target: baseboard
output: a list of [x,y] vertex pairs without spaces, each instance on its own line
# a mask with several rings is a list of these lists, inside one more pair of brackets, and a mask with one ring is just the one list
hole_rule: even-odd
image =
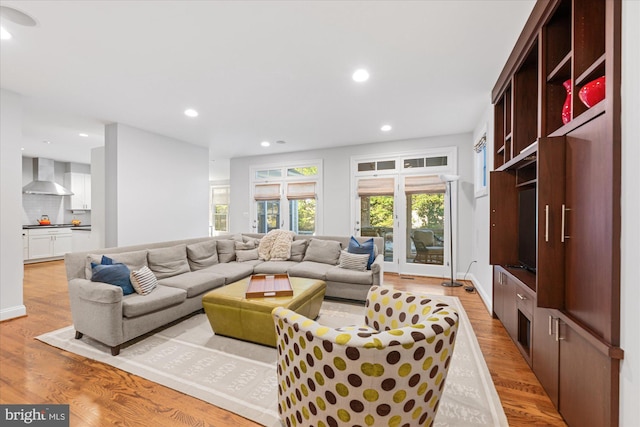
[[480,284],[473,274],[469,273],[467,276],[467,280],[470,280],[473,284],[475,290],[481,298],[489,314],[492,314],[492,298],[487,294],[485,290]]
[[23,305],[16,306],[7,308],[0,310],[0,321],[8,320],[19,317],[26,316],[26,307],[27,306]]

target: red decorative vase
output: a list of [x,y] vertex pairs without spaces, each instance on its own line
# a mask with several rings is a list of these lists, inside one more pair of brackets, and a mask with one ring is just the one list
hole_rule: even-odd
[[595,105],[601,101],[605,98],[605,77],[603,76],[599,78],[586,84],[580,89],[579,94],[580,99],[586,106],[590,108]]
[[568,80],[563,83],[563,85],[567,92],[567,96],[564,104],[562,110],[561,115],[563,124],[566,124],[571,121],[571,115],[572,105],[571,107],[572,99],[572,84],[571,80]]

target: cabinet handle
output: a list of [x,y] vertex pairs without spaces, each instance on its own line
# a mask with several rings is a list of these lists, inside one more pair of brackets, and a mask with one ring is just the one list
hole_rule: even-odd
[[555,320],[555,339],[557,342],[564,339],[560,335],[560,320],[561,319],[557,318]]
[[566,204],[562,204],[561,226],[561,242],[564,243],[566,238],[567,239],[571,237],[566,235],[565,234],[565,227],[566,223],[565,218],[566,211],[570,211],[571,209],[570,208],[566,208]]
[[518,293],[516,294],[519,299],[521,300],[525,300],[528,299],[524,296]]
[[553,335],[553,318],[552,316],[548,316],[548,334],[549,336]]
[[545,205],[545,242],[548,242],[549,240],[549,204]]

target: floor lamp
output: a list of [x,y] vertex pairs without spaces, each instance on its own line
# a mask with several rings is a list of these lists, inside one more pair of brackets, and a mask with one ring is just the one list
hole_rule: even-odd
[[452,207],[452,183],[459,180],[460,176],[458,175],[442,174],[438,176],[441,181],[446,182],[447,188],[449,207],[449,231],[450,253],[450,259],[451,277],[450,281],[444,282],[443,281],[442,286],[449,287],[458,287],[462,286],[462,283],[454,281],[453,245],[454,244],[453,237]]

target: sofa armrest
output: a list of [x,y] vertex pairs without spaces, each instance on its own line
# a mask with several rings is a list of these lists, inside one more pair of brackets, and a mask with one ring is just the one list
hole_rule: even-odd
[[77,296],[79,299],[92,302],[108,304],[121,302],[123,297],[122,291],[120,287],[100,282],[95,282],[85,279],[71,279],[69,283],[70,294]]
[[373,276],[373,286],[380,286],[383,284],[384,264],[384,254],[378,254],[374,261],[371,265],[371,269]]

